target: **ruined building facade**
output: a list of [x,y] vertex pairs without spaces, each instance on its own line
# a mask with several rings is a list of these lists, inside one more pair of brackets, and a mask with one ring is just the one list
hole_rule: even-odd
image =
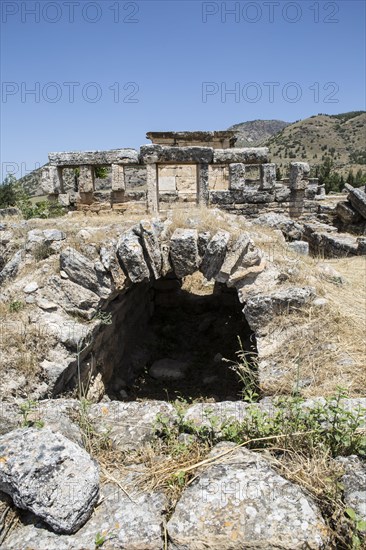
[[42,188],[45,195],[67,207],[74,207],[80,210],[105,210],[112,209],[133,211],[137,209],[151,214],[187,203],[202,206],[216,206],[232,212],[255,215],[263,211],[287,212],[291,217],[299,216],[305,210],[314,208],[315,201],[323,196],[325,190],[318,186],[317,180],[309,180],[309,164],[301,162],[291,162],[288,181],[276,182],[276,165],[269,161],[268,148],[234,148],[236,138],[232,131],[218,132],[151,132],[146,135],[154,143],[141,146],[140,150],[122,149],[104,151],[49,153],[49,164],[42,170]]

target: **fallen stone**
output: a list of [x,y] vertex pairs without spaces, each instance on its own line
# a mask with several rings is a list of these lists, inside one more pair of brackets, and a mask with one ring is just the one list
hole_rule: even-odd
[[38,290],[38,283],[35,281],[32,282],[28,284],[23,288],[23,292],[27,294],[30,294]]
[[288,242],[288,247],[293,251],[300,255],[304,255],[305,256],[309,255],[309,246],[308,242],[304,241],[294,241],[289,243]]
[[193,273],[198,269],[200,258],[199,259],[198,242],[198,232],[194,229],[183,229],[179,228],[174,231],[170,241],[170,256],[175,273],[178,278],[184,277]]
[[100,250],[100,256],[102,264],[106,270],[110,272],[116,289],[121,290],[126,286],[127,277],[121,267],[118,260],[114,243],[112,245],[102,246]]
[[163,544],[162,539],[162,532],[163,514],[166,508],[165,499],[161,492],[151,491],[147,492],[139,491],[131,475],[131,480],[122,479],[121,484],[126,492],[119,488],[116,484],[108,483],[101,487],[100,503],[89,520],[75,535],[57,535],[48,529],[33,516],[29,515],[24,522],[16,527],[6,539],[6,550],[95,550],[97,533],[103,541],[102,548],[108,550],[161,550]]
[[339,219],[345,224],[353,224],[357,223],[361,220],[361,216],[357,213],[349,202],[339,202],[336,207],[336,213]]
[[7,262],[0,273],[0,286],[4,282],[16,276],[21,264],[23,259],[24,251],[20,250],[15,253],[13,257]]
[[16,430],[0,437],[0,451],[2,458],[0,465],[0,489],[11,496],[15,505],[23,509],[31,511],[45,522],[55,531],[59,533],[73,533],[79,529],[91,515],[98,498],[99,490],[99,476],[97,466],[88,454],[77,445],[60,434],[55,434],[49,429],[24,428]]
[[199,270],[203,273],[204,277],[208,280],[215,278],[219,273],[223,263],[227,251],[227,247],[231,236],[229,232],[225,231],[218,231],[211,239],[208,245]]
[[256,453],[243,449],[233,450],[234,444],[222,443],[213,448],[209,456],[212,458],[217,457],[217,461],[198,473],[194,480],[184,491],[167,526],[168,531],[174,550],[202,550],[206,548],[213,550],[229,549],[234,550],[258,548],[291,550],[302,549],[320,549],[326,546],[328,535],[326,526],[314,502],[301,488],[286,480],[274,471],[269,462]]
[[366,193],[362,189],[358,188],[353,188],[351,185],[347,184],[345,186],[349,192],[348,196],[348,200],[351,204],[354,209],[366,220]]
[[48,230],[44,230],[43,233],[46,242],[50,243],[56,241],[61,241],[66,239],[66,237],[65,233],[59,230],[55,229],[52,229]]
[[185,362],[172,359],[166,358],[154,362],[149,370],[149,375],[158,380],[164,381],[175,380],[180,380],[185,378],[188,368],[189,368],[189,364]]

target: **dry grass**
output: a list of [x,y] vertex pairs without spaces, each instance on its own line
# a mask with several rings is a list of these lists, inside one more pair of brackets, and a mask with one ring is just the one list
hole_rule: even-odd
[[310,258],[303,259],[297,271],[289,279],[288,284],[310,285],[315,287],[318,295],[325,298],[328,302],[324,307],[309,307],[295,313],[278,315],[268,328],[269,334],[283,344],[276,349],[275,356],[276,362],[284,373],[276,388],[269,389],[269,393],[291,393],[298,383],[297,379],[308,380],[308,385],[302,389],[302,394],[307,397],[333,394],[338,386],[346,387],[352,396],[365,395],[366,379],[365,351],[366,307],[366,257],[355,257],[343,259],[321,261],[321,265],[328,265],[335,269],[346,281],[341,284],[317,269],[320,262]]

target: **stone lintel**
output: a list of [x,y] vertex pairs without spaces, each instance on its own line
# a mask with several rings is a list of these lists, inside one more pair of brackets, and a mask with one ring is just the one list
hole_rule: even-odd
[[91,165],[96,166],[100,165],[121,164],[138,164],[138,152],[134,149],[116,149],[118,150],[102,151],[70,152],[53,152],[48,154],[50,164],[55,166],[68,167],[86,165]]
[[263,147],[259,148],[237,148],[219,149],[215,149],[213,155],[213,163],[218,164],[234,163],[255,164],[260,164],[268,162],[268,155],[269,151],[267,147]]
[[212,163],[213,157],[213,149],[209,147],[199,147],[195,146],[189,147],[179,147],[155,145],[145,145],[140,148],[140,159],[143,164],[159,163],[168,164],[208,164]]

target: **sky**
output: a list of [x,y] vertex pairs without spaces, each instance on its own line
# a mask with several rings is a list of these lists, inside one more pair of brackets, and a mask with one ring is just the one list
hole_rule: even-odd
[[1,1],[1,180],[11,171],[19,178],[47,162],[48,151],[103,150],[127,147],[137,148],[147,142],[146,131],[223,130],[236,123],[258,119],[278,119],[290,122],[320,113],[332,114],[365,109],[365,2],[356,0],[320,1],[309,0],[237,1],[160,0],[128,1],[105,0]]

